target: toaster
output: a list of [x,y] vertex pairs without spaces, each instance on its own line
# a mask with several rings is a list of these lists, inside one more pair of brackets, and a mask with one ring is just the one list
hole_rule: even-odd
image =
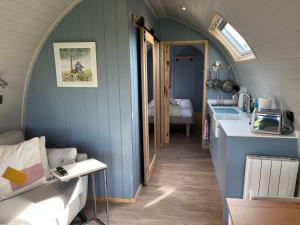
[[255,109],[252,115],[251,127],[251,131],[253,132],[260,133],[279,134],[281,133],[281,119],[282,121],[281,115],[281,111],[278,109],[263,109],[259,110]]

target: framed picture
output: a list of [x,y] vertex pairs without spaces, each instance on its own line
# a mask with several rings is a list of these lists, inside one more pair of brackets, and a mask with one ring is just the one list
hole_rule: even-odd
[[54,51],[56,71],[57,83],[57,87],[98,87],[97,73],[96,50],[96,46],[95,42],[75,42],[73,43],[54,43]]

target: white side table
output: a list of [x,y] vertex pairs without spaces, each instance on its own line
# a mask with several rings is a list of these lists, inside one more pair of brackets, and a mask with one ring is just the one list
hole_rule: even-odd
[[88,175],[91,175],[92,179],[93,200],[94,202],[94,217],[88,220],[85,224],[89,224],[91,221],[95,221],[101,224],[105,224],[105,223],[100,220],[97,216],[96,194],[95,189],[96,189],[95,184],[95,182],[94,173],[98,172],[103,171],[104,175],[104,187],[105,191],[106,211],[106,215],[107,219],[106,220],[106,225],[110,224],[109,223],[109,208],[108,204],[107,185],[107,175],[106,168],[107,170],[107,165],[95,159],[92,158],[87,160],[74,163],[68,165],[64,165],[63,167],[68,173],[68,175],[62,176],[61,176],[57,173],[56,169],[52,169],[51,172],[56,178],[62,182],[66,182],[70,180],[70,179],[77,178]]

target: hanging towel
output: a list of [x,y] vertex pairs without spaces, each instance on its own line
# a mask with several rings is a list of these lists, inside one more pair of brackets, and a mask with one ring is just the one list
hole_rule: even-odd
[[209,138],[209,128],[207,119],[205,119],[205,125],[203,134],[203,138],[204,140],[208,140]]

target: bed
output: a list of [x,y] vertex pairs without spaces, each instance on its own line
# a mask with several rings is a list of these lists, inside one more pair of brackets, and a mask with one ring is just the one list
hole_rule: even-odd
[[[190,99],[170,99],[169,104],[169,115],[170,125],[173,124],[185,124],[186,126],[186,136],[189,137],[190,135],[190,125],[193,124],[193,108],[192,103]],[[153,105],[154,103],[152,99],[148,105],[149,123],[153,123]]]

